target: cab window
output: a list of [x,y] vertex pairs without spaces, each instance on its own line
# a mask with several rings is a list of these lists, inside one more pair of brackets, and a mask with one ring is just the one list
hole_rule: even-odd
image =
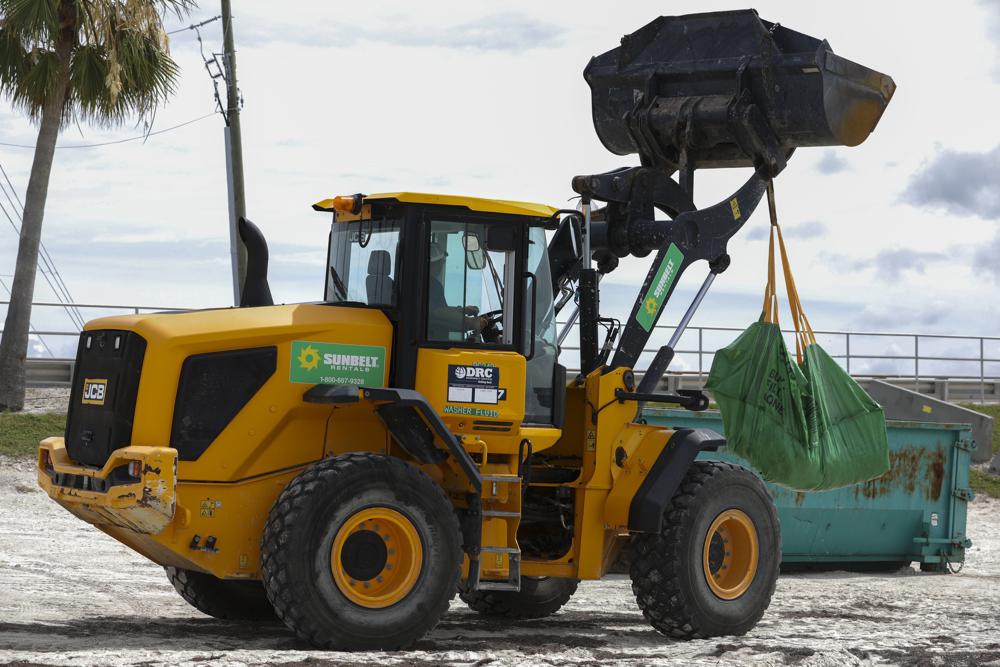
[[325,297],[326,302],[346,302],[377,306],[396,306],[398,289],[396,283],[400,226],[399,221],[381,220],[377,221],[359,221],[333,224],[331,235]]
[[529,280],[534,280],[533,299],[525,299],[525,339],[533,353],[526,363],[525,423],[552,423],[554,400],[554,391],[562,391],[562,387],[554,388],[555,368],[558,361],[556,322],[545,232],[541,227],[531,227],[528,234],[527,270],[532,276]]
[[498,229],[501,225],[455,221],[431,221],[429,243],[427,297],[427,340],[435,342],[459,342],[483,344],[511,345],[513,341],[513,300],[505,286],[513,285],[514,255],[512,242],[504,242],[511,234]]

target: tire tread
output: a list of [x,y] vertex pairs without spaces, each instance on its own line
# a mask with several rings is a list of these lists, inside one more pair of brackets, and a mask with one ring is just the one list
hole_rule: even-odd
[[[630,570],[633,592],[645,618],[656,630],[669,637],[679,639],[700,639],[711,636],[697,627],[694,603],[681,593],[682,564],[684,559],[683,531],[690,515],[694,509],[701,489],[708,481],[720,475],[730,473],[754,475],[743,467],[731,463],[715,461],[695,461],[665,510],[663,526],[660,533],[636,534],[631,541],[631,563]],[[744,634],[758,622],[765,612],[776,586],[776,577],[772,577],[769,588],[765,594],[766,600],[755,617],[743,627],[734,628],[733,634]],[[777,525],[776,513],[773,524]]]
[[169,580],[181,597],[192,606],[210,616],[226,620],[275,620],[275,612],[268,601],[263,585],[258,581],[221,580],[209,574],[168,566],[165,570]]
[[542,601],[527,599],[522,592],[504,591],[476,591],[460,589],[459,596],[473,610],[484,616],[514,619],[538,619],[556,613],[572,596],[576,592],[579,582],[574,579],[560,579],[564,584],[558,594],[550,599]]
[[[351,453],[320,460],[295,477],[280,495],[270,513],[264,532],[261,553],[261,561],[264,584],[276,615],[301,638],[318,647],[333,649],[353,648],[353,637],[319,625],[312,617],[296,604],[296,598],[305,593],[290,585],[291,578],[285,548],[290,541],[291,527],[297,523],[315,494],[332,491],[340,485],[341,480],[360,476],[393,479],[399,474],[411,488],[419,488],[423,492],[436,494],[434,501],[447,508],[439,517],[455,535],[460,535],[461,531],[451,503],[444,491],[423,472],[399,459],[370,453]],[[434,628],[450,603],[449,598],[440,600],[435,608],[427,609],[421,622],[413,626],[407,637],[393,646],[385,646],[386,650],[397,650],[408,646]],[[446,583],[455,591],[462,571],[456,568],[453,581]],[[461,562],[461,546],[456,546],[456,558]]]

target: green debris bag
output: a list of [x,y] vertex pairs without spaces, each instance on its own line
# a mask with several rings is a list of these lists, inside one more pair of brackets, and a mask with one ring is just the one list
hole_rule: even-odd
[[[798,296],[774,208],[773,189],[769,187],[768,196],[771,213],[771,234],[767,282],[762,318],[743,332],[733,343],[716,353],[706,386],[713,394],[720,407],[730,451],[748,461],[768,481],[801,491],[835,489],[879,477],[889,469],[889,452],[884,411],[817,343]],[[775,237],[780,247],[788,299],[795,327],[796,357],[790,355],[779,326],[775,279]]]

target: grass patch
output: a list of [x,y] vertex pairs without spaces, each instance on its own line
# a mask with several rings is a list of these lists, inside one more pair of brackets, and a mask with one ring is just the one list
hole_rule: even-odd
[[991,497],[1000,499],[1000,476],[990,474],[975,468],[970,469],[970,484],[974,492],[978,495],[986,495]]
[[981,413],[993,417],[994,421],[994,428],[992,444],[992,452],[996,453],[1000,451],[1000,404],[986,404],[964,403],[961,406]]
[[50,436],[62,435],[65,429],[66,418],[64,414],[54,413],[30,414],[26,413],[0,412],[0,454],[9,456],[24,457],[34,457],[39,441]]

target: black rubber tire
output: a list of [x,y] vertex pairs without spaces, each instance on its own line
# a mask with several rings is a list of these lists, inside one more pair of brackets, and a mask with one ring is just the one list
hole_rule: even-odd
[[[755,626],[768,607],[775,588],[781,557],[780,529],[774,504],[764,484],[750,471],[729,463],[695,461],[665,510],[660,534],[635,534],[630,541],[630,573],[634,593],[645,618],[656,630],[672,638],[683,639],[743,635]],[[724,510],[740,509],[749,516],[756,528],[759,553],[757,570],[747,590],[734,600],[724,600],[714,594],[706,581],[703,562],[704,541],[712,523]]]
[[165,570],[168,578],[176,590],[189,604],[206,614],[220,619],[233,620],[277,620],[276,615],[266,595],[263,584],[259,581],[223,580],[209,574],[167,566]]
[[570,599],[577,589],[578,581],[574,579],[547,577],[521,577],[521,591],[471,591],[460,589],[459,593],[462,600],[473,610],[485,616],[515,619],[533,619],[542,618],[555,613]]
[[928,562],[921,562],[919,565],[920,571],[924,573],[950,574],[950,570],[946,562],[936,562],[938,563]]
[[[273,505],[264,533],[262,547],[262,567],[265,589],[277,614],[299,637],[318,647],[335,650],[395,650],[407,647],[434,628],[457,591],[463,557],[461,532],[453,506],[442,489],[424,472],[396,458],[366,453],[354,453],[318,461],[292,480]],[[385,608],[367,608],[351,602],[338,588],[330,568],[331,543],[339,527],[357,511],[374,506],[391,508],[407,516],[419,535],[423,552],[421,571],[413,589],[401,600]]]

